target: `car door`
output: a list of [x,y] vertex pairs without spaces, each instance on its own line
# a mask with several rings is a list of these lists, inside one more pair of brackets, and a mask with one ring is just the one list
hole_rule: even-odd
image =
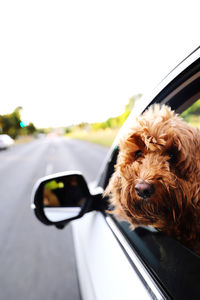
[[[96,300],[146,299],[200,299],[200,289],[199,285],[200,279],[200,260],[198,256],[175,240],[170,238],[150,227],[142,227],[131,231],[127,222],[119,222],[115,216],[100,212],[94,211],[86,214],[81,218],[72,222],[78,272],[83,300]],[[170,106],[179,113],[182,113],[200,99],[200,49],[197,50],[168,75],[154,91],[152,94],[142,99],[135,108],[117,138],[107,158],[98,178],[97,185],[104,189],[106,187],[114,168],[118,152],[118,141],[120,137],[127,129],[130,125],[133,118],[140,114],[150,105],[156,103],[166,104]]]

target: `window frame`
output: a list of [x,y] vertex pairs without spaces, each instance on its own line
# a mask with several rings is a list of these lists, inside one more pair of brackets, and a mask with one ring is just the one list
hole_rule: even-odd
[[[139,115],[151,105],[155,103],[166,104],[170,106],[179,113],[181,113],[194,103],[196,100],[200,99],[200,47],[165,78],[154,92],[154,93],[143,99],[143,105],[135,114]],[[180,296],[184,298],[187,293],[185,294],[184,290],[188,286],[183,287],[183,292],[179,291],[177,295],[175,290],[171,291],[160,279],[158,275],[152,269],[141,255],[136,246],[131,240],[129,236],[117,220],[116,218],[105,213],[105,218],[108,225],[126,254],[130,262],[147,289],[150,295],[154,299],[170,299],[174,297],[178,300]],[[114,165],[117,158],[117,139],[107,156],[107,161],[104,165],[98,183],[101,187],[105,188],[114,169]],[[200,266],[200,258],[182,245],[169,237],[164,237],[167,241],[172,242],[179,251],[183,252],[185,256],[198,261],[198,265]],[[134,113],[129,116],[129,120],[134,117]],[[194,292],[192,299],[196,299]],[[190,294],[192,297],[192,290]],[[155,230],[152,235],[157,231]],[[200,279],[200,274],[198,278]]]

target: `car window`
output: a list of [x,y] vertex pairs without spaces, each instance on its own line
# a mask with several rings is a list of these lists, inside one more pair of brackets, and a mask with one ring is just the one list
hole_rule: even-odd
[[[120,231],[122,238],[116,236],[119,242],[129,258],[132,262],[130,251],[126,249],[126,244],[123,245],[123,238],[129,246],[132,253],[138,257],[156,283],[160,290],[170,297],[163,298],[184,299],[199,299],[200,291],[200,271],[200,257],[184,246],[176,240],[150,227],[141,227],[134,230],[130,230],[130,225],[126,222],[122,222],[111,214],[106,214],[106,219],[111,220]],[[152,104],[157,103],[169,105],[174,110],[181,115],[184,120],[192,125],[200,128],[200,87],[199,83],[200,75],[200,61],[199,57],[190,64],[185,63],[183,68],[180,73],[175,72],[175,77],[171,76],[169,82],[167,78],[166,84],[161,84],[162,88],[157,90],[156,94],[150,95],[151,99],[145,98],[143,103],[134,116],[148,108]],[[110,153],[109,159],[105,169],[99,180],[99,185],[105,189],[114,170],[118,154],[118,149],[114,148]]]
[[[111,217],[119,228],[120,228],[121,232],[125,237],[133,251],[138,255],[159,286],[163,287],[164,286],[167,293],[174,298],[179,299],[199,299],[200,291],[199,283],[200,279],[199,271],[200,267],[200,257],[182,245],[177,241],[150,227],[140,227],[132,231],[128,223],[119,221],[116,217],[112,216]],[[200,98],[181,114],[181,115],[184,120],[192,125],[200,128]],[[116,161],[118,153],[118,149],[115,149],[111,155],[110,164],[108,167],[110,171],[104,179],[107,185],[109,178],[114,170],[114,165]]]
[[200,258],[195,254],[175,240],[150,227],[139,227],[132,231],[128,223],[124,222],[118,222],[118,226],[120,227],[122,232],[126,237],[132,248],[140,258],[158,285],[158,286],[165,287],[165,291],[174,299],[199,299],[200,291],[199,282],[200,278],[199,274],[200,264]]

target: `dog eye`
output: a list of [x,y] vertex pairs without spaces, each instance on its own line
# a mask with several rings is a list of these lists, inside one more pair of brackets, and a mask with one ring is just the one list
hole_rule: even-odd
[[169,162],[174,163],[176,162],[176,155],[173,153],[168,153],[169,158]]
[[134,156],[135,160],[136,160],[141,157],[142,157],[142,153],[143,154],[141,150],[139,150],[135,152]]

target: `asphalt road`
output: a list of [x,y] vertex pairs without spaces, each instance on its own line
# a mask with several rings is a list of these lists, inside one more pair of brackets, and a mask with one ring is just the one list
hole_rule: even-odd
[[54,227],[44,225],[37,220],[30,208],[30,199],[32,188],[36,180],[41,177],[52,173],[69,170],[80,170],[85,176],[88,182],[93,181],[96,177],[108,150],[100,146],[71,139],[51,137],[37,140],[27,144],[14,146],[14,147],[5,151],[0,151],[0,261],[0,300],[59,300],[63,299],[68,300],[77,300],[81,299],[77,277],[72,234],[70,225],[63,230],[58,230]]

